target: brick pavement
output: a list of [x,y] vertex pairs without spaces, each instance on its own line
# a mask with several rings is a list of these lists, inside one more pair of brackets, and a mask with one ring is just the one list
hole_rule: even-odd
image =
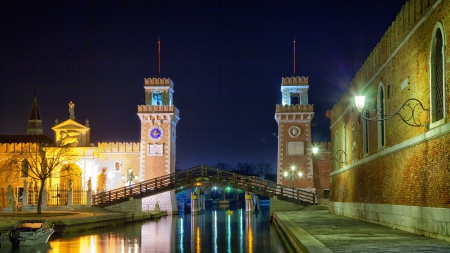
[[356,252],[450,252],[450,242],[436,239],[411,233],[397,229],[350,218],[340,215],[328,213],[328,210],[310,210],[306,209],[302,211],[278,212],[274,214],[274,218],[288,234],[290,242],[300,243],[296,249],[305,252],[335,252],[339,253]]

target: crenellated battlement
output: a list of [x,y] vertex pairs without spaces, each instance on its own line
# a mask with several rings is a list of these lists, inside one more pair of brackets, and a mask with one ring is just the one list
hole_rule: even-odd
[[[19,152],[22,150],[28,150],[37,148],[34,146],[38,144],[35,143],[0,143],[0,153],[8,153]],[[46,146],[50,146],[52,145],[46,144],[43,145]]]
[[171,105],[138,105],[138,113],[178,113],[178,109],[175,106]]
[[98,152],[139,152],[140,150],[140,142],[128,142],[130,143],[124,142],[101,142],[99,143],[98,144]]
[[302,105],[296,104],[294,105],[276,105],[276,113],[286,113],[295,112],[293,113],[300,112],[298,113],[305,112],[313,112],[314,110],[314,105],[309,104],[305,105]]
[[144,78],[145,87],[146,86],[170,86],[173,90],[173,84],[172,80],[169,79],[171,78]]
[[[437,0],[408,0],[397,15],[396,18],[375,47],[370,54],[351,82],[349,91],[346,92],[335,105],[334,108],[338,107],[343,108],[347,107],[353,101],[353,96],[365,86],[388,60],[407,38],[410,33],[414,32],[414,28],[427,13]],[[342,112],[340,111],[335,114],[339,116]]]
[[308,85],[308,77],[301,76],[296,76],[294,77],[288,77],[282,78],[282,86],[291,86],[304,85]]
[[24,145],[29,145],[29,143],[0,143],[0,153],[11,153],[20,151]]

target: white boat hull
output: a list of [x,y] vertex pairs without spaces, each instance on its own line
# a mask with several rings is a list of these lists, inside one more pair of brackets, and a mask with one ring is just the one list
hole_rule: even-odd
[[17,223],[5,233],[1,234],[0,242],[2,247],[23,246],[33,246],[47,243],[50,237],[54,233],[54,229],[49,226],[46,222],[42,222],[42,226],[38,228],[33,228],[24,226],[23,224],[35,224],[38,222],[33,223],[29,222],[21,222]]

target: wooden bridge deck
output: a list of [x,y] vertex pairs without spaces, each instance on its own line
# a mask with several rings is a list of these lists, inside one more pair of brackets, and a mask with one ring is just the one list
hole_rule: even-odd
[[315,204],[315,193],[293,188],[266,180],[258,177],[241,175],[227,171],[220,170],[216,168],[205,166],[198,166],[193,168],[173,173],[131,185],[100,193],[93,196],[94,206],[104,207],[128,201],[130,197],[137,198],[143,198],[164,192],[174,190],[178,192],[197,186],[214,185],[227,187],[227,186],[249,192],[268,197],[275,197],[280,200],[302,205],[308,205]]

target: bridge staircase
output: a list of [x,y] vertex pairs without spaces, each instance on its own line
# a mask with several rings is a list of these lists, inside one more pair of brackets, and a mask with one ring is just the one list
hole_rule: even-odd
[[128,201],[131,197],[136,199],[143,198],[173,190],[180,192],[193,187],[206,186],[216,186],[231,187],[263,196],[269,197],[305,206],[315,204],[316,198],[315,193],[310,192],[275,183],[255,176],[247,176],[234,173],[203,165],[151,179],[131,185],[100,193],[93,196],[93,206],[106,207]]

